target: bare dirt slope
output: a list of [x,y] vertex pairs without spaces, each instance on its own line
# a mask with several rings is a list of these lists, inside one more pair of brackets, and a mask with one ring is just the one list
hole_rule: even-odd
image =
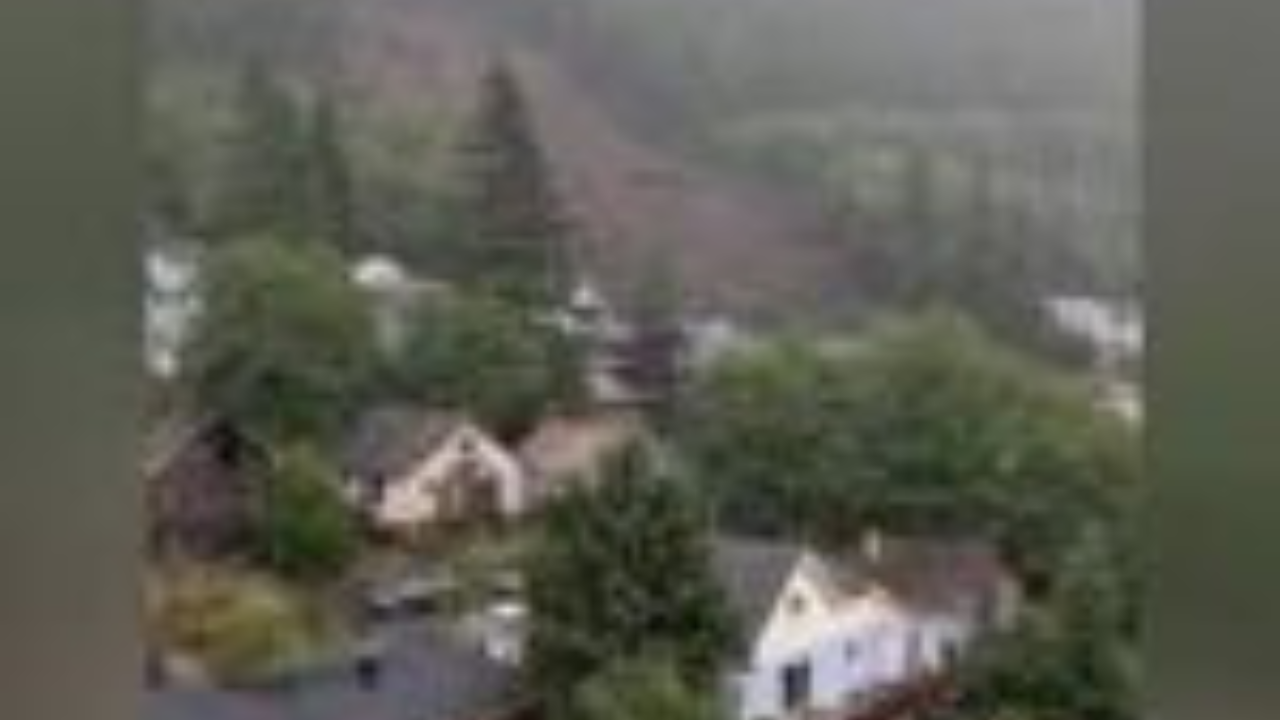
[[697,307],[759,317],[836,317],[846,315],[852,304],[851,272],[838,240],[823,224],[820,213],[803,199],[695,162],[640,140],[626,131],[559,57],[532,49],[464,11],[453,0],[365,0],[354,5],[347,59],[348,70],[358,83],[403,93],[448,91],[466,99],[480,70],[499,53],[519,70],[553,163],[584,230],[581,255],[609,288],[625,294],[653,263],[670,262],[689,301]]

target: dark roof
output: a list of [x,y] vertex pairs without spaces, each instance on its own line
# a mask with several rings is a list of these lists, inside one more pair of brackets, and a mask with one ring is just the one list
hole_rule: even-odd
[[250,513],[251,499],[249,478],[237,462],[239,445],[227,427],[214,423],[195,423],[187,425],[177,424],[160,429],[153,437],[143,468],[146,484],[147,516],[154,550],[179,549],[199,555],[216,555],[234,548],[245,530]]
[[736,538],[719,538],[714,545],[714,566],[719,580],[747,638],[753,638],[762,629],[790,577],[808,557],[817,560],[815,568],[838,593],[855,595],[872,583],[885,588],[901,603],[918,611],[969,614],[980,612],[993,601],[995,593],[1010,576],[996,548],[980,540],[950,539],[884,538],[873,555],[861,550],[843,561],[815,553],[798,544]]
[[993,594],[1010,576],[998,550],[991,544],[977,540],[955,539],[885,538],[874,555],[863,552],[851,563],[858,571],[873,578],[907,606],[924,611],[957,612],[972,612],[989,601]]
[[143,720],[285,720],[277,709],[257,698],[238,695],[213,689],[192,687],[188,688],[169,688],[147,692],[143,704]]
[[404,406],[390,406],[374,409],[360,418],[343,451],[343,466],[348,475],[364,480],[388,478],[406,470],[413,464],[433,452],[455,430],[464,423],[463,417],[456,414],[431,411]]
[[714,569],[731,609],[736,615],[745,638],[753,638],[767,621],[779,595],[805,556],[805,549],[798,545],[734,538],[716,539],[713,548],[713,561]]
[[494,717],[509,708],[515,684],[512,672],[488,659],[478,651],[452,642],[429,630],[403,631],[397,640],[386,647],[379,684],[369,690],[359,685],[351,662],[328,663],[254,689],[230,690],[166,687],[151,691],[146,702],[145,720],[471,720]]

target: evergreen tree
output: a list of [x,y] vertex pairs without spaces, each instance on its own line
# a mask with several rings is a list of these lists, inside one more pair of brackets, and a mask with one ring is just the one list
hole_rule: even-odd
[[531,322],[525,314],[501,301],[481,296],[460,296],[426,303],[418,313],[394,372],[395,391],[435,406],[457,408],[471,413],[504,438],[521,438],[548,409],[574,405],[580,393],[577,387],[581,373],[575,353],[558,333]]
[[345,249],[356,249],[356,212],[351,162],[343,140],[343,128],[337,107],[330,95],[321,93],[314,101],[307,129],[305,178],[307,182],[309,206],[307,210],[311,235]]
[[735,641],[733,623],[712,570],[705,518],[684,483],[657,470],[653,456],[635,448],[618,456],[597,488],[578,491],[550,508],[542,536],[528,563],[532,628],[530,641],[531,667],[535,683],[554,712],[566,710],[576,688],[610,662],[659,654],[671,659],[681,676],[703,691]]
[[337,576],[353,558],[357,549],[357,528],[339,492],[339,477],[318,452],[305,445],[287,447],[272,458],[261,496],[262,504],[256,535],[258,556],[267,566],[286,577],[303,581],[320,581]]
[[527,106],[515,76],[505,64],[496,64],[483,79],[479,104],[461,151],[462,179],[458,192],[460,222],[464,227],[455,260],[457,273],[463,282],[520,305],[544,305],[559,297],[566,278],[566,247],[569,228]]
[[305,145],[303,141],[303,124],[296,102],[289,89],[262,64],[254,62],[245,68],[237,90],[236,103],[237,124],[230,145],[215,230],[226,237],[261,232],[292,239],[308,236],[308,199]]

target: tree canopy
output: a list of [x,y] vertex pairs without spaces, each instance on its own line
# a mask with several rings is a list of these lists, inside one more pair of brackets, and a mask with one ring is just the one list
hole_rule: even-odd
[[1098,410],[1081,387],[993,343],[973,325],[952,315],[935,314],[917,320],[886,322],[847,349],[792,343],[730,359],[695,382],[681,432],[693,462],[703,470],[724,521],[751,531],[808,536],[839,543],[853,539],[867,522],[904,530],[951,531],[986,536],[1003,544],[1030,573],[1049,572],[1058,558],[1057,550],[1081,530],[1087,520],[1114,512],[1120,497],[1132,491],[1137,470],[1136,442],[1127,429]]
[[214,223],[218,236],[228,237],[250,233],[270,233],[297,240],[306,234],[309,202],[306,179],[305,124],[293,90],[261,63],[253,62],[243,68],[235,94],[233,131],[228,140],[226,165],[222,174],[220,199]]
[[526,313],[502,301],[483,296],[458,296],[429,301],[420,309],[398,363],[395,382],[400,392],[436,406],[467,410],[504,436],[516,436],[529,428],[543,412],[554,405],[574,402],[579,375],[573,349],[554,332],[538,325]]
[[721,717],[720,709],[713,696],[690,686],[679,674],[673,663],[658,657],[648,658],[622,659],[609,665],[580,685],[574,694],[572,708],[568,717],[572,720],[717,720]]
[[341,480],[333,469],[317,451],[305,446],[296,445],[277,451],[271,461],[261,496],[261,511],[256,530],[257,550],[264,564],[283,576],[306,582],[321,581],[334,578],[344,570],[358,549],[358,532],[354,519],[339,493]]
[[221,191],[211,229],[216,236],[223,238],[254,234],[269,234],[292,241],[315,241],[346,249],[356,247],[356,214],[354,173],[335,96],[323,88],[302,88],[290,84],[259,62],[244,67],[235,96],[232,131],[227,143],[220,181]]
[[[703,691],[727,652],[735,647],[734,623],[712,571],[706,519],[686,486],[677,479],[657,470],[654,458],[636,448],[617,457],[597,488],[580,490],[557,502],[549,511],[539,540],[528,562],[531,613],[530,664],[536,686],[554,709],[571,705],[576,687],[611,662],[658,653],[670,658],[680,675]],[[587,688],[585,701],[593,707],[604,700]]]
[[321,93],[313,100],[305,128],[304,149],[306,160],[304,179],[308,205],[306,216],[308,233],[339,248],[353,251],[359,247],[354,171],[345,140],[344,127],[338,106],[330,94]]
[[546,305],[558,298],[566,282],[569,223],[555,186],[554,177],[543,153],[533,119],[513,70],[501,61],[493,66],[482,81],[479,101],[460,148],[457,199],[461,236],[455,246],[457,273],[465,285],[508,300],[519,305]]
[[207,269],[204,303],[189,351],[189,362],[184,363],[199,407],[228,423],[253,442],[273,446],[284,440],[326,439],[338,432],[366,388],[377,356],[372,321],[363,297],[349,280],[345,266],[335,252],[318,244],[290,244],[271,238],[247,238],[213,249]]
[[884,324],[850,347],[787,344],[731,359],[699,380],[685,423],[686,445],[696,468],[702,469],[723,523],[757,532],[808,537],[837,546],[849,544],[870,524],[898,532],[979,536],[997,543],[1027,590],[1027,611],[1016,632],[984,649],[962,678],[960,706],[947,718],[1001,717],[1000,713],[1055,720],[1085,717],[1130,720],[1133,716],[1137,586],[1133,535],[1139,471],[1138,444],[1129,427],[1100,408],[1074,382],[997,345],[972,324],[952,315],[936,314]]

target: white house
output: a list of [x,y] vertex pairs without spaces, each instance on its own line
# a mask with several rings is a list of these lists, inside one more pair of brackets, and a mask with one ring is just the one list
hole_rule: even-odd
[[876,696],[943,670],[981,631],[1009,619],[1012,608],[1011,584],[990,553],[972,546],[876,541],[850,562],[833,562],[799,546],[726,539],[716,544],[715,566],[741,624],[743,647],[739,659],[723,676],[723,689],[730,716],[739,720],[778,720],[852,709]]
[[196,244],[171,241],[155,244],[147,250],[144,256],[145,295],[144,300],[144,356],[149,372],[162,379],[171,378],[178,372],[180,357],[202,305],[202,299],[199,291],[200,275],[200,254]]
[[375,526],[391,532],[411,531],[434,524],[466,522],[484,518],[509,519],[525,512],[531,501],[527,475],[518,459],[475,423],[460,415],[419,411],[405,408],[382,408],[371,413],[361,422],[346,451],[344,459],[348,497]]

